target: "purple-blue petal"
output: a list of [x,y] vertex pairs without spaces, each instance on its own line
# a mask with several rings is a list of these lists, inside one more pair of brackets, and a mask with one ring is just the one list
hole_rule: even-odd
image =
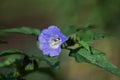
[[60,46],[59,48],[55,49],[51,48],[46,48],[42,50],[44,55],[48,55],[52,57],[57,56],[60,54],[61,50]]
[[69,39],[64,35],[62,33],[60,34],[59,35],[60,39],[61,37],[62,43],[63,43]]
[[41,33],[41,34],[38,38],[38,39],[40,42],[41,43],[48,43],[48,38],[44,35]]
[[62,43],[63,43],[67,40],[69,39],[59,31],[61,30],[56,26],[52,25],[54,26],[49,26],[48,30],[52,32],[54,35],[58,35],[60,39],[61,38],[62,39]]
[[39,46],[41,50],[48,49],[50,46],[49,47],[48,43],[40,43],[40,46]]
[[61,48],[56,48],[58,49],[51,49],[51,51],[49,55],[52,57],[57,56],[60,54],[61,50]]
[[49,55],[50,53],[50,52],[49,48],[44,49],[42,50],[44,55]]
[[53,33],[47,29],[43,29],[45,30],[42,30],[41,34],[45,37],[49,39],[52,35],[53,37]]
[[52,25],[53,26],[49,26],[48,30],[51,32],[52,32],[53,35],[57,35],[55,34],[60,33],[60,29],[56,26]]

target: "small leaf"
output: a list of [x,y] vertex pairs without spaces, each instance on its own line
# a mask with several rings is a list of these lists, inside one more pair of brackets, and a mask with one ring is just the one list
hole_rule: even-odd
[[13,54],[20,54],[24,55],[24,53],[16,49],[8,49],[6,50],[0,51],[0,56],[8,55]]
[[6,29],[2,29],[1,28],[0,33],[4,34],[2,33],[19,33],[32,35],[37,36],[40,34],[40,30],[38,29],[26,27],[19,27],[21,28],[16,28]]
[[25,71],[29,71],[34,70],[34,64],[32,62],[30,65],[29,63],[26,67],[25,65]]
[[[75,56],[71,56],[76,58],[74,59],[78,62],[82,61],[83,63],[83,61],[89,63],[93,64],[106,70],[114,74],[115,75],[120,77],[120,72],[118,68],[109,61],[107,60],[104,53],[99,51],[100,50],[97,50],[93,48],[91,48],[91,52],[90,52],[84,48],[80,48],[77,52],[71,53],[70,54]],[[83,57],[82,58],[82,59],[79,58]]]
[[35,70],[39,68],[37,67],[39,67],[37,62],[33,56],[31,57],[27,55],[24,56],[20,59],[18,61],[17,59],[15,63],[17,72],[19,76],[24,76],[30,73],[31,72],[35,71]]
[[[26,66],[24,66],[25,71],[32,71],[38,68],[38,64],[36,59],[34,57],[30,57],[26,56],[25,58],[24,56],[24,59],[22,63]],[[40,61],[39,62],[40,64]]]

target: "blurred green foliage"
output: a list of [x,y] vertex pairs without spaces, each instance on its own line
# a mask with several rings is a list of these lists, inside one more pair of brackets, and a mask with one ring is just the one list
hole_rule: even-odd
[[[94,41],[94,40],[103,38],[107,37],[103,34],[97,33],[97,34],[91,31],[89,27],[89,26],[84,28],[76,29],[76,26],[74,26],[75,31],[70,31],[71,27],[66,27],[66,28],[63,32],[65,31],[68,36],[69,36],[67,42],[63,44],[62,48],[70,51],[69,54],[69,56],[71,56],[75,58],[76,62],[85,62],[89,63],[94,64],[97,66],[102,68],[114,74],[115,75],[120,77],[120,73],[117,67],[111,63],[111,62],[107,60],[104,53],[91,47],[90,43],[93,43]],[[2,51],[0,52],[0,56],[12,55],[13,56],[9,56],[6,61],[0,63],[0,67],[4,67],[9,66],[14,64],[16,65],[15,67],[16,71],[12,73],[16,74],[15,75],[15,77],[24,76],[27,74],[31,73],[35,71],[39,71],[40,67],[40,65],[39,67],[41,61],[45,61],[49,66],[51,70],[57,67],[57,69],[60,65],[60,61],[59,56],[55,57],[45,56],[44,55],[40,57],[35,57],[34,54],[31,56],[26,54],[21,51],[14,49],[7,49],[9,50]],[[0,30],[2,34],[11,33],[20,33],[25,34],[32,35],[36,37],[38,37],[40,33],[40,30],[38,29],[34,29],[26,27],[22,27],[20,28],[2,29]],[[73,45],[78,44],[78,45],[75,49],[69,47],[71,46],[75,46]],[[21,58],[23,57],[17,55],[17,56],[11,54],[18,54],[23,55],[24,58]],[[6,77],[9,79],[12,79],[8,77]],[[71,36],[74,35],[74,37]],[[37,40],[36,42],[38,42]],[[100,36],[101,35],[103,36]]]

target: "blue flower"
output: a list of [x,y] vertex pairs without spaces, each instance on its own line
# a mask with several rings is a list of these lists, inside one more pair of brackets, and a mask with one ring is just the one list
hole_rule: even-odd
[[54,56],[58,56],[60,54],[61,50],[61,44],[63,44],[68,38],[60,32],[60,30],[57,26],[51,25],[53,26],[49,26],[48,29],[44,29],[39,36],[39,47],[42,51],[44,55],[48,55],[52,57]]

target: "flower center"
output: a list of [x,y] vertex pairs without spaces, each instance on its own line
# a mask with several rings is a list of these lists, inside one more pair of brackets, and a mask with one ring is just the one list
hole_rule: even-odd
[[51,37],[49,41],[50,46],[51,48],[55,48],[55,49],[59,47],[61,43],[61,39],[56,35],[52,37]]

